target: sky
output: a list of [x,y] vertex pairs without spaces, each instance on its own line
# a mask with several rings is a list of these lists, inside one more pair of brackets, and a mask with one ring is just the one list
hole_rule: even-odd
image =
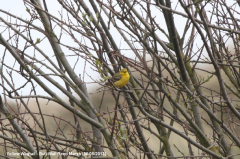
[[[95,71],[92,70],[94,69],[89,63],[85,63],[84,59],[77,59],[76,56],[69,56],[69,50],[63,47],[62,48],[68,59],[70,64],[75,70],[76,74],[81,77],[84,82],[86,82],[87,86],[91,93],[94,93],[99,86],[98,84],[95,84],[93,80],[99,80],[100,78],[99,74]],[[26,11],[26,7],[23,3],[23,1],[15,0],[10,0],[6,1],[2,1],[0,7],[1,10],[7,11],[12,14],[20,17],[24,19],[29,19],[30,17],[29,13]],[[51,14],[59,18],[63,12],[63,19],[67,18],[67,14],[58,3],[56,0],[50,0],[52,1],[47,1],[48,9]],[[48,56],[51,57],[57,66],[57,61],[55,60],[53,51],[49,44],[49,41],[46,39],[38,45]],[[26,79],[22,78],[20,74],[12,72],[12,78],[18,81],[14,83],[16,88],[22,87],[25,83]],[[5,55],[5,62],[8,66],[19,70],[20,66],[15,62],[10,53]],[[111,27],[112,33],[113,31],[114,38],[120,48],[129,48],[121,37],[117,34],[113,27]],[[68,35],[62,34],[62,42],[70,45],[74,47],[79,47],[72,40]],[[33,87],[29,84],[24,87],[24,89],[19,90],[20,94],[26,95],[30,93]],[[44,60],[42,61],[47,63],[44,57],[43,57],[38,54],[36,54],[34,50],[30,48],[27,53],[33,56],[35,55],[40,60]],[[33,41],[37,41],[37,38],[43,39],[43,35],[36,32],[32,32],[31,34]],[[0,16],[7,21],[11,20],[14,24],[15,19],[10,17],[5,14],[0,12]],[[0,32],[3,32],[3,36],[8,39],[9,34],[5,27],[0,26]],[[38,86],[36,88],[39,94],[45,95],[45,91]],[[10,73],[7,73],[7,69],[3,66],[3,71],[8,79],[10,79]],[[129,57],[133,57],[128,51],[124,50],[122,54]],[[58,37],[60,34],[60,29],[58,28],[53,29]],[[60,95],[64,96],[57,88],[53,87],[49,84],[54,91],[59,92]],[[19,42],[19,48],[23,48],[25,46],[25,42],[23,43]],[[0,44],[0,52],[4,52],[5,48]],[[85,43],[88,43],[88,41],[83,41],[80,36],[78,41]],[[64,85],[62,81],[57,78],[53,78],[58,82]],[[35,22],[34,24],[42,28],[40,21],[39,23]],[[42,67],[40,68],[47,72],[47,70]],[[3,93],[3,89],[0,89],[0,93]],[[20,21],[18,25],[21,25]],[[15,32],[11,32],[12,34]],[[44,82],[48,83],[47,81]],[[84,71],[85,68],[85,73]]]
[[[94,71],[90,64],[86,63],[83,59],[77,59],[76,56],[67,56],[68,60],[70,61],[70,65],[75,68],[76,74],[80,76],[87,84],[88,89],[93,91],[89,91],[94,93],[94,89],[99,86],[98,84],[94,84],[92,79],[99,80],[100,78],[99,74],[95,71]],[[7,11],[24,19],[29,19],[29,14],[26,10],[26,7],[21,0],[9,0],[7,1],[1,1],[0,9]],[[49,12],[54,16],[59,17],[63,12],[63,19],[67,17],[66,12],[61,7],[56,0],[50,0],[52,1],[47,1],[48,7]],[[114,38],[120,48],[129,48],[124,41],[118,34],[114,27],[111,27],[111,31]],[[43,51],[49,55],[49,58],[54,56],[52,49],[49,44],[48,40],[45,40],[38,45]],[[6,54],[5,61],[9,66],[19,70],[19,65],[13,61],[13,59],[10,54]],[[23,85],[25,80],[18,74],[13,72],[13,78],[19,82],[15,82],[15,88],[19,88]],[[175,22],[180,30],[183,31],[185,25],[182,25],[186,19],[179,16],[175,16]],[[74,47],[78,47],[72,40],[68,35],[62,34],[62,42],[70,45]],[[28,85],[19,91],[23,94],[28,94],[31,90],[32,85]],[[37,38],[42,38],[44,37],[36,32],[32,33],[33,40],[37,40]],[[8,37],[8,33],[5,28],[0,25],[0,30],[1,34],[4,31],[3,35]],[[0,17],[1,17],[8,21],[10,20],[10,17],[0,12]],[[38,93],[45,94],[44,90],[37,86]],[[122,51],[123,54],[130,57],[134,57],[126,51]],[[43,60],[43,62],[47,62],[42,56],[36,55],[38,59]],[[55,30],[58,37],[61,31],[57,27]],[[62,46],[63,51],[68,55],[69,50],[63,47]],[[0,52],[4,52],[4,47],[0,44]],[[19,48],[24,47],[25,43],[19,43]],[[88,43],[88,41],[82,41],[81,37],[77,37],[80,41],[84,43]],[[57,88],[51,87],[54,91],[61,93]],[[35,55],[34,50],[29,49],[28,51]],[[65,84],[57,78],[53,78],[58,82]],[[41,23],[34,23],[38,26],[42,27]],[[2,70],[8,75],[6,68]],[[15,19],[11,17],[11,21],[15,21]],[[0,93],[3,93],[3,89],[0,89]],[[42,67],[43,71],[47,71],[47,70]],[[162,25],[164,30],[166,26]],[[58,64],[55,59],[55,64]],[[155,14],[154,10],[152,13]],[[85,70],[87,72],[84,72],[84,68]],[[77,60],[81,60],[80,62]],[[10,79],[10,75],[8,78]],[[155,15],[158,16],[160,15]],[[162,39],[165,40],[167,39]]]
[[[29,19],[29,14],[26,10],[26,6],[24,5],[22,1],[16,0],[10,0],[6,1],[1,1],[0,9],[7,11],[12,14],[16,15],[24,19]],[[52,49],[49,44],[48,40],[45,40],[39,44],[38,45],[55,63],[57,66],[57,63],[54,57]],[[51,14],[59,17],[59,10],[61,13],[62,9],[60,5],[59,5],[57,1],[51,0],[52,1],[47,1],[47,3],[49,7],[49,11]],[[98,77],[97,73],[93,72],[91,68],[89,67],[85,67],[88,74],[92,76],[90,77],[86,75],[84,77],[84,81],[88,83],[91,82],[91,78],[97,78],[99,78]],[[19,70],[19,66],[17,63],[13,62],[13,58],[10,54],[6,54],[5,56],[5,60],[4,60],[11,68],[11,66]],[[18,79],[19,82],[15,82],[15,88],[21,87],[25,82],[25,78],[24,80],[19,74],[13,72],[13,75],[12,75],[14,79]],[[81,63],[80,61],[76,67],[75,71],[77,75],[83,77],[83,68],[85,64],[83,59]],[[21,89],[20,93],[25,94],[29,94],[31,90],[32,85],[28,85],[22,89]],[[74,66],[77,61],[76,57],[68,57],[68,58],[73,68]],[[35,32],[32,34],[33,40],[33,41],[37,39],[38,38],[42,38],[43,36]],[[71,41],[70,37],[62,35],[64,37],[62,41],[68,43]],[[0,26],[0,32],[6,31],[2,34],[8,37],[8,33],[5,29],[5,28]],[[0,12],[0,16],[6,20],[10,20],[10,17]],[[37,89],[39,94],[45,94],[45,92],[46,91],[42,90],[39,86],[35,88]],[[58,89],[49,85],[54,91],[59,92],[60,95],[63,95]],[[99,85],[89,84],[88,84],[88,88],[90,89]],[[37,58],[41,59],[39,60],[44,60],[44,57],[43,57],[38,54],[36,54]],[[0,47],[0,52],[4,52],[4,48],[1,44]],[[10,80],[10,76],[6,73],[6,69],[3,68],[3,72],[5,72],[6,74],[5,74]],[[20,48],[24,47],[25,43],[23,43],[19,42]],[[63,51],[67,53],[68,49],[62,47]],[[62,83],[60,84],[64,84],[62,81],[55,78],[56,81]],[[28,52],[32,52],[32,54],[35,54],[34,50],[30,50]],[[34,25],[39,25],[42,29],[42,27],[41,23],[37,24]],[[3,89],[0,89],[0,93],[3,93]],[[13,22],[16,19],[12,18],[11,18]],[[46,69],[42,68],[44,71],[48,71]],[[44,62],[48,63],[46,61],[46,60]],[[55,7],[50,7],[53,6]]]

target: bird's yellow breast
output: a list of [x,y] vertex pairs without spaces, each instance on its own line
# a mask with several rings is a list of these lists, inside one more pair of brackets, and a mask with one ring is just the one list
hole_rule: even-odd
[[120,71],[121,75],[122,75],[121,79],[113,83],[115,86],[120,88],[123,87],[128,83],[130,76],[128,73],[128,72],[121,73]]

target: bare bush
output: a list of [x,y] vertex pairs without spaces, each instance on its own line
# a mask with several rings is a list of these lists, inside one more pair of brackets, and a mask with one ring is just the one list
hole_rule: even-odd
[[[83,157],[106,158],[105,156],[120,158],[197,158],[236,159],[240,157],[240,103],[240,51],[239,0],[232,2],[224,0],[199,1],[181,0],[175,1],[165,0],[125,1],[121,0],[109,1],[58,0],[55,3],[62,8],[56,13],[52,13],[54,7],[53,1],[23,0],[27,16],[14,15],[9,11],[0,9],[1,78],[2,98],[0,102],[1,118],[1,156],[7,158],[63,158],[72,157],[79,158]],[[106,87],[89,91],[87,84],[96,88],[96,84],[104,85],[114,73],[118,72],[122,68],[127,68],[131,77],[129,83],[124,88]]]

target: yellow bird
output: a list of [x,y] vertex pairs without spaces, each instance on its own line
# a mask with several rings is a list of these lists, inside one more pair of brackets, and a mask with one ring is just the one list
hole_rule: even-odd
[[[130,76],[126,68],[123,68],[121,71],[113,75],[111,79],[110,80],[113,84],[115,86],[119,88],[123,87],[128,83]],[[110,83],[107,83],[107,85],[110,85]]]

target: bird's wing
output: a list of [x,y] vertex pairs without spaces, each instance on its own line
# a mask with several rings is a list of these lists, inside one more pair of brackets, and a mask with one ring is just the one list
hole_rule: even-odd
[[111,79],[112,84],[113,83],[121,79],[122,77],[123,76],[119,73],[117,73],[113,75]]

